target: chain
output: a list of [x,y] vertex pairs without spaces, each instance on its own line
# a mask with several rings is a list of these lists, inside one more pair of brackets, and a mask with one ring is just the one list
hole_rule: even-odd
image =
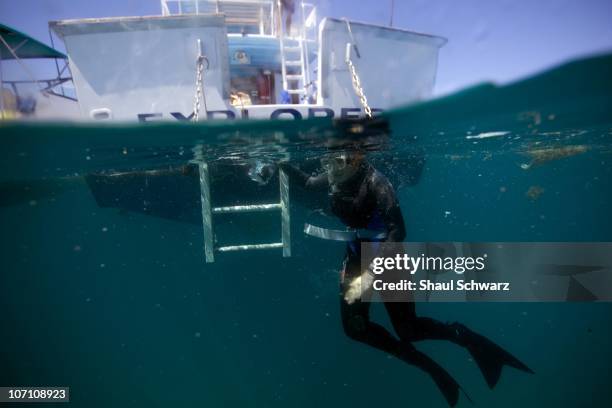
[[209,63],[205,56],[199,55],[196,61],[196,79],[194,100],[193,115],[193,121],[199,121],[199,114],[201,106],[200,101],[204,104],[205,111],[207,111],[205,96],[203,93],[203,89],[204,85],[203,80],[204,62]]
[[355,91],[360,100],[361,104],[364,109],[367,118],[372,118],[372,110],[369,105],[366,97],[360,82],[360,80],[355,67],[351,59],[349,57],[346,61],[349,67],[351,73],[352,79],[352,84]]

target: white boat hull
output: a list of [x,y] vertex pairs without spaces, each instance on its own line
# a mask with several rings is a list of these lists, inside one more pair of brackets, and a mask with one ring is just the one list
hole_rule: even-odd
[[370,106],[376,111],[417,101],[428,97],[433,90],[439,48],[446,41],[441,38],[359,23],[351,23],[352,37],[344,20],[325,19],[320,23],[318,61],[318,92],[315,104],[260,105],[232,106],[229,101],[230,74],[227,33],[223,15],[208,14],[155,17],[135,17],[77,20],[52,22],[51,26],[64,40],[68,54],[82,119],[130,121],[189,120],[193,116],[196,75],[197,44],[199,39],[207,60],[203,81],[205,101],[200,110],[199,120],[252,118],[273,119],[300,119],[316,116],[357,117],[362,115],[362,105],[353,88],[345,57],[347,42],[357,43],[360,56],[351,55]]

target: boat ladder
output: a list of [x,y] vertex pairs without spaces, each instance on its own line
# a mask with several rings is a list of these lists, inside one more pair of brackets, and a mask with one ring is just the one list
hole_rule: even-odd
[[[304,101],[307,97],[308,75],[308,62],[305,53],[306,40],[304,28],[302,25],[298,38],[289,38],[291,33],[287,33],[287,39],[285,35],[282,18],[282,8],[280,0],[278,0],[278,9],[279,11],[277,15],[280,20],[278,33],[280,45],[281,68],[283,89],[290,95],[299,95],[300,102]],[[304,20],[304,3],[302,3],[302,20]]]
[[[290,230],[289,195],[289,182],[287,174],[279,168],[280,203],[242,205],[219,207],[212,207],[211,202],[211,194],[209,170],[208,163],[200,161],[196,163],[199,169],[199,178],[201,197],[202,214],[204,238],[204,250],[206,262],[211,263],[215,261],[214,252],[229,252],[251,250],[282,248],[283,252],[283,257],[291,257]],[[281,215],[281,242],[266,243],[234,245],[222,246],[216,246],[214,232],[213,215],[220,214],[254,212],[266,212],[269,211],[280,211]]]

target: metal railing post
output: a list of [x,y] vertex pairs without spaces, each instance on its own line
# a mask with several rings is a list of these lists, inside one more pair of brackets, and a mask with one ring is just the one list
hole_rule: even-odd
[[306,31],[305,5],[303,1],[301,1],[302,17],[302,31],[301,29],[303,47],[304,59],[304,84],[305,91],[310,83],[310,76],[308,46]]
[[4,87],[3,83],[2,62],[2,57],[0,54],[0,119],[4,119],[5,114],[4,111]]
[[283,89],[286,90],[288,89],[288,82],[286,77],[287,73],[286,72],[286,68],[284,50],[284,31],[282,17],[282,8],[280,0],[276,0],[278,15],[277,17],[278,21],[278,34],[280,42],[281,61],[281,65],[283,85]]

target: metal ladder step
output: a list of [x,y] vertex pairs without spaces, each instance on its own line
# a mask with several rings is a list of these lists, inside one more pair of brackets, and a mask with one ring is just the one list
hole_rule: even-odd
[[288,66],[301,66],[302,64],[300,60],[287,60],[286,62],[285,60],[285,65]]
[[280,242],[278,243],[256,244],[238,245],[218,247],[215,249],[220,252],[231,252],[236,251],[251,250],[270,249],[283,248],[284,243]]
[[284,46],[284,50],[287,51],[301,51],[301,47],[297,46]]
[[[206,262],[210,263],[214,262],[214,252],[230,252],[250,250],[272,249],[283,248],[283,257],[291,257],[290,231],[289,194],[289,182],[287,174],[279,167],[279,179],[280,199],[280,203],[244,205],[217,207],[212,207],[211,202],[210,179],[208,165],[206,162],[197,162],[199,173],[204,240],[204,249]],[[281,242],[236,245],[216,246],[214,244],[213,214],[243,213],[250,212],[266,212],[269,211],[280,211],[281,215]]]
[[271,204],[265,204],[245,205],[239,206],[217,207],[212,209],[212,212],[216,214],[219,213],[230,213],[253,212],[260,212],[278,210],[282,208],[281,203],[273,203]]
[[303,75],[299,74],[287,74],[286,76],[287,80],[299,80],[303,79]]
[[288,92],[286,93],[291,94],[297,94],[301,95],[306,94],[306,91],[303,89],[291,89],[286,91]]

